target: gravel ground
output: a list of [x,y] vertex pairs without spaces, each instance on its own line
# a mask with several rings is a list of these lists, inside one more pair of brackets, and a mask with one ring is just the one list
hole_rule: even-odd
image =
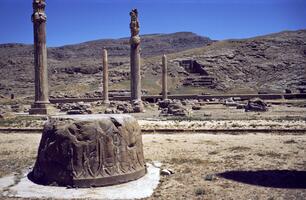
[[[160,184],[150,199],[270,199],[306,199],[306,133],[298,135],[290,134],[245,134],[241,135],[219,134],[199,134],[147,134],[143,135],[144,150],[146,160],[149,162],[156,160],[163,162],[162,169],[170,169],[174,171],[174,174],[169,176],[162,176]],[[19,171],[30,166],[34,163],[40,138],[40,134],[28,134],[13,133],[9,134],[1,134],[0,141],[0,177]]]

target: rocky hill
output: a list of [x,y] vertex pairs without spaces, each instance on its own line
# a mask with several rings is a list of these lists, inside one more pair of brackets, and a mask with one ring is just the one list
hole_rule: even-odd
[[[175,54],[171,54],[172,60],[194,60],[206,71],[209,76],[214,77],[216,83],[212,90],[208,88],[203,92],[208,91],[212,93],[218,93],[221,91],[228,93],[262,93],[283,92],[287,89],[293,92],[299,92],[299,89],[306,89],[306,30],[289,31],[263,36],[241,40],[228,40],[216,42],[208,46]],[[198,91],[203,91],[203,86]]]
[[[306,30],[284,32],[242,40],[213,41],[208,38],[187,32],[183,32],[171,34],[155,34],[142,36],[142,85],[149,93],[156,94],[160,92],[161,54],[167,54],[169,58],[169,85],[171,93],[246,93],[269,92],[283,92],[285,88],[296,92],[299,88],[304,88],[306,83]],[[97,40],[75,45],[70,45],[48,49],[48,63],[50,90],[51,95],[65,94],[69,96],[76,96],[98,91],[102,78],[101,54],[103,47],[109,50],[111,89],[129,89],[129,47],[128,38],[117,39]],[[19,44],[1,44],[0,49],[0,76],[0,95],[6,96],[12,93],[18,96],[33,96],[34,88],[33,47],[29,45]]]
[[[111,72],[111,76],[119,81],[128,77],[129,55],[129,38],[123,38],[121,39],[107,39],[92,41],[74,45],[69,45],[53,48],[48,48],[48,65],[51,93],[59,91],[71,91],[70,85],[73,93],[75,85],[79,86],[75,92],[91,91],[94,87],[96,90],[101,78],[102,64],[102,49],[105,48],[109,51],[110,68],[117,68]],[[0,94],[5,95],[12,93],[23,95],[33,94],[34,81],[33,52],[33,46],[21,44],[0,44],[0,76],[3,77],[0,81]],[[199,36],[193,33],[187,32],[179,32],[171,34],[155,34],[142,36],[142,57],[146,58],[154,56],[182,51],[211,44],[213,41],[206,37]]]

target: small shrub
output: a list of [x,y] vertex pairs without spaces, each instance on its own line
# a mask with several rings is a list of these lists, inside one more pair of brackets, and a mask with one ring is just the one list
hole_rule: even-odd
[[195,195],[197,196],[204,195],[205,194],[205,190],[202,188],[196,188],[195,191]]
[[239,151],[237,152],[243,151],[247,151],[252,149],[250,147],[238,146],[233,146],[235,147],[230,147],[229,150],[232,151]]
[[297,143],[295,140],[292,139],[284,141],[284,144],[292,144]]
[[208,162],[207,160],[203,160],[196,158],[171,158],[170,162],[174,164],[191,164],[198,165],[207,164]]
[[219,153],[218,151],[212,151],[207,153],[210,155],[215,155]]

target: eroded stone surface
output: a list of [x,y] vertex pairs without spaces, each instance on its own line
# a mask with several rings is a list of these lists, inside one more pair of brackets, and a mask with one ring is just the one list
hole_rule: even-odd
[[33,23],[34,35],[34,54],[35,76],[35,101],[30,110],[29,111],[30,114],[49,114],[52,110],[49,105],[48,86],[48,81],[47,58],[46,35],[46,23],[47,17],[45,13],[45,9],[46,5],[45,0],[33,0],[33,13],[31,18]]
[[262,100],[258,98],[253,98],[255,99],[250,99],[246,105],[245,107],[245,111],[247,112],[251,111],[260,112],[264,112],[268,110],[268,105]]
[[131,79],[131,102],[133,107],[133,111],[136,112],[144,112],[144,107],[142,103],[141,96],[141,72],[140,65],[141,67],[140,48],[140,43],[139,28],[138,13],[137,9],[133,9],[130,13],[131,20],[130,25],[130,29],[131,33],[130,42],[131,49],[130,50],[130,57]]
[[167,99],[159,102],[158,103],[159,107],[161,110],[160,116],[187,116],[189,115],[188,110],[184,107],[180,101],[173,100]]
[[86,187],[112,185],[121,183],[137,179],[143,176],[146,172],[143,153],[143,148],[140,127],[135,119],[128,115],[104,115],[82,116],[77,115],[75,116],[62,116],[52,117],[45,125],[38,152],[38,156],[33,170],[30,174],[30,178],[37,183],[49,185],[59,185],[77,187]]

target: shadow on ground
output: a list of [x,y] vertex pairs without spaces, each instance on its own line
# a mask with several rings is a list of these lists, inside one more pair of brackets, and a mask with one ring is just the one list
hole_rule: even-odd
[[217,176],[227,179],[248,184],[266,187],[278,188],[297,189],[306,189],[306,171],[286,170],[262,170],[258,171],[229,171],[217,174]]

